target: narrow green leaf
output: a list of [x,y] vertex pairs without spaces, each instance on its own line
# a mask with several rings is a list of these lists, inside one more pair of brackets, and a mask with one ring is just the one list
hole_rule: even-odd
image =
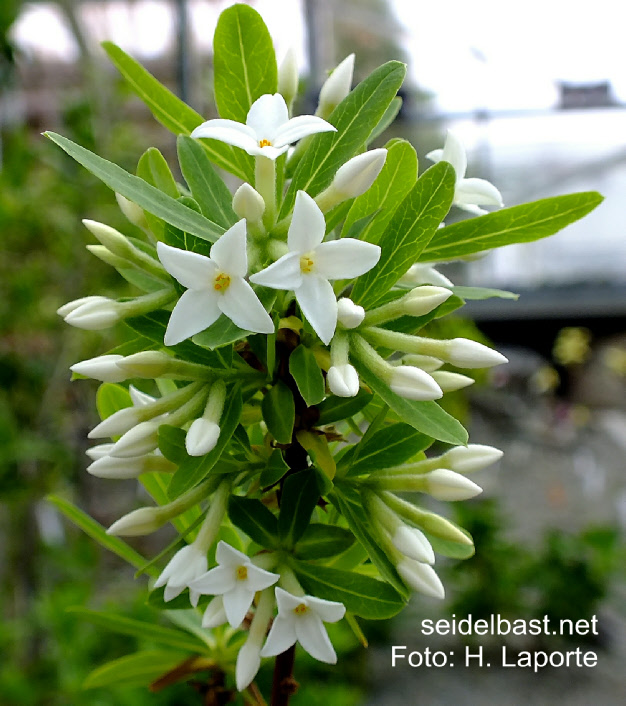
[[384,132],[394,121],[402,107],[403,101],[401,97],[398,96],[393,98],[379,122],[370,134],[366,142],[366,146],[368,146],[384,133]]
[[519,298],[519,294],[504,290],[478,287],[454,286],[452,289],[455,295],[465,300],[483,300],[491,298],[498,298],[516,300]]
[[357,86],[335,109],[329,118],[329,122],[336,127],[338,131],[318,134],[312,138],[311,143],[296,169],[282,206],[280,218],[286,217],[293,207],[297,190],[304,190],[312,196],[316,195],[329,184],[338,168],[361,149],[365,141],[382,117],[401,85],[406,72],[405,64],[395,61],[390,61],[377,69]]
[[200,206],[202,213],[210,220],[227,229],[231,227],[238,219],[232,208],[232,196],[229,189],[215,170],[206,152],[198,141],[180,134],[177,141],[178,154],[181,170],[194,198]]
[[[106,534],[105,528],[77,507],[67,500],[58,496],[51,495],[46,498],[52,503],[71,521],[102,546],[116,554],[136,568],[144,566],[147,560],[119,538]],[[156,575],[160,572],[156,569],[151,574]]]
[[[210,252],[212,244],[203,239],[183,231],[168,224],[164,224],[162,239],[166,244],[176,248],[181,249],[200,254],[206,257],[210,257]],[[188,197],[181,197],[177,200],[182,204],[199,212],[199,207],[196,201]],[[184,289],[176,283],[180,290]]]
[[170,671],[188,656],[184,653],[167,650],[146,650],[114,660],[98,667],[89,674],[82,687],[86,689],[126,685],[147,686],[164,674]]
[[[158,121],[175,134],[188,135],[204,121],[203,117],[179,99],[136,61],[113,43],[104,41],[103,47],[111,60],[135,92],[147,106]],[[200,143],[213,163],[245,181],[254,182],[254,160],[242,150],[216,140],[203,140]]]
[[266,467],[261,473],[259,483],[261,488],[266,488],[271,486],[278,482],[289,470],[289,466],[284,459],[281,449],[274,449],[270,456]]
[[353,416],[362,410],[372,400],[372,394],[361,388],[355,397],[347,398],[342,398],[334,396],[330,396],[317,406],[319,413],[319,418],[316,424],[321,426],[344,420]]
[[341,527],[316,523],[312,523],[307,527],[294,548],[294,554],[297,558],[305,560],[313,560],[331,557],[342,553],[351,547],[355,541],[354,535],[348,530]]
[[263,94],[274,94],[277,89],[277,67],[273,44],[268,30],[260,15],[252,8],[243,4],[236,4],[222,12],[218,21],[214,37],[214,88],[215,100],[221,117],[244,123],[251,105]]
[[397,395],[391,391],[387,384],[374,375],[356,356],[354,362],[361,378],[384,401],[404,421],[420,432],[443,442],[456,445],[466,445],[469,436],[459,421],[446,412],[434,401],[416,401],[408,400]]
[[324,399],[325,390],[324,385],[324,379],[314,354],[310,349],[303,345],[299,345],[291,354],[289,358],[289,370],[296,383],[299,391],[308,406],[316,405]]
[[356,281],[351,296],[354,302],[370,309],[408,270],[417,260],[449,210],[454,193],[455,177],[454,169],[447,162],[440,162],[429,169],[420,177],[414,187],[397,208],[378,242],[381,247],[381,256],[377,265]]
[[66,138],[51,132],[46,132],[45,135],[114,191],[121,194],[147,211],[182,230],[213,242],[223,233],[224,229],[191,209],[183,205],[138,177],[130,174],[117,165],[104,159]]
[[143,154],[139,160],[137,168],[137,176],[172,198],[177,200],[180,195],[177,185],[166,160],[160,151],[156,147],[151,147]]
[[264,397],[262,403],[262,410],[263,418],[269,431],[277,442],[283,444],[290,444],[292,437],[293,429],[295,421],[295,406],[293,396],[291,390],[282,381],[278,381],[269,391]]
[[420,255],[420,261],[437,261],[453,259],[514,243],[530,242],[552,235],[571,223],[582,218],[602,202],[603,198],[598,192],[581,192],[572,194],[552,197],[504,209],[475,218],[471,218],[445,227],[439,230]]
[[319,499],[320,495],[316,474],[313,469],[307,469],[291,475],[285,479],[281,496],[281,503],[278,521],[278,528],[281,542],[286,549],[292,549],[295,544],[309,525],[311,515]]
[[364,618],[372,620],[377,620],[389,618],[397,614],[405,606],[406,602],[394,588],[385,582],[356,573],[298,561],[293,561],[293,569],[306,592],[317,597],[343,603],[347,611]]
[[278,548],[278,520],[259,500],[235,496],[231,496],[229,501],[228,514],[232,522],[255,542],[265,548]]

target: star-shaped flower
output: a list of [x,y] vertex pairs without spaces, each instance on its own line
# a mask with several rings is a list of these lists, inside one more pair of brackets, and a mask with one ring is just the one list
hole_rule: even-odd
[[198,578],[189,585],[191,589],[201,594],[214,595],[221,595],[225,612],[231,626],[235,628],[239,626],[245,617],[252,603],[255,593],[272,585],[279,579],[279,575],[264,570],[254,565],[249,557],[221,540],[217,545],[216,554],[217,566]]
[[431,151],[425,156],[433,162],[445,161],[451,164],[455,170],[456,182],[453,204],[466,211],[480,215],[488,212],[478,206],[487,205],[503,206],[501,194],[496,187],[487,180],[476,178],[465,178],[467,166],[467,159],[464,145],[456,134],[452,131],[448,130],[444,148]]
[[[155,588],[165,585],[164,598],[166,602],[178,596],[192,581],[206,572],[207,566],[207,554],[192,543],[179,550],[172,558],[154,584]],[[197,606],[200,594],[198,591],[190,588],[190,599],[193,606]]]
[[253,103],[247,115],[245,124],[226,119],[212,119],[195,128],[190,136],[196,138],[212,138],[243,149],[252,156],[263,156],[274,160],[288,150],[290,144],[304,137],[317,133],[337,130],[331,124],[319,117],[304,115],[289,119],[288,108],[282,94],[264,94]]
[[342,603],[320,599],[312,596],[295,596],[278,587],[275,590],[279,613],[273,624],[261,653],[262,657],[274,656],[282,653],[298,641],[311,656],[320,661],[335,665],[337,657],[324,626],[323,622],[335,623],[342,619],[346,611],[345,607]]
[[223,234],[211,248],[210,257],[172,247],[161,242],[157,243],[158,256],[166,270],[188,290],[183,294],[172,312],[166,332],[164,342],[166,346],[172,346],[204,330],[216,321],[222,313],[232,320],[240,328],[258,333],[271,333],[274,329],[273,322],[253,290],[244,278],[247,274],[246,221],[242,219]]
[[376,245],[350,238],[322,242],[325,234],[325,222],[323,214],[313,199],[305,191],[298,191],[288,235],[288,253],[260,272],[250,277],[250,281],[267,287],[294,291],[297,301],[308,321],[324,343],[328,344],[333,337],[337,323],[338,309],[337,300],[329,280],[354,278],[363,274],[375,266],[380,257],[380,248]]

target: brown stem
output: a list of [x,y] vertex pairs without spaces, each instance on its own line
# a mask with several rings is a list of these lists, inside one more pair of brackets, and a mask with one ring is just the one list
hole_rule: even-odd
[[295,643],[292,647],[277,656],[275,662],[271,700],[271,706],[288,706],[290,698],[297,690],[299,685],[293,677],[293,672],[295,657]]

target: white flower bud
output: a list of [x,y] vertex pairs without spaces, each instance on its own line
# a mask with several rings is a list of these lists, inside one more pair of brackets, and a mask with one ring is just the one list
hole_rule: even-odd
[[443,501],[457,501],[470,499],[482,493],[482,488],[464,476],[444,468],[440,468],[423,475],[424,491],[436,499]]
[[443,393],[440,387],[430,375],[421,369],[409,366],[400,366],[392,369],[389,381],[389,386],[394,393],[402,397],[413,400],[433,400],[442,397]]
[[357,395],[359,390],[359,380],[358,373],[352,365],[348,364],[330,366],[327,376],[327,380],[330,391],[335,395],[341,397],[353,397]]
[[320,91],[318,107],[316,113],[319,117],[326,118],[330,115],[338,104],[343,101],[350,92],[353,76],[355,56],[354,53],[346,57],[333,71],[323,85]]
[[430,372],[433,378],[441,388],[444,393],[456,391],[472,385],[475,381],[475,380],[467,376],[457,373],[446,371],[437,371]]
[[417,287],[410,292],[401,300],[406,314],[413,316],[421,316],[427,314],[444,302],[452,295],[452,290],[441,287],[429,285]]
[[120,319],[120,306],[118,302],[104,297],[95,297],[90,301],[86,302],[74,309],[64,316],[64,320],[70,325],[87,330],[100,330],[108,328],[117,323]]
[[287,105],[291,106],[298,92],[299,80],[299,73],[294,49],[291,46],[287,51],[283,59],[278,68],[278,91],[283,97]]
[[133,406],[140,407],[152,404],[158,399],[138,389],[134,385],[130,384],[129,387],[129,392]]
[[83,223],[88,230],[95,236],[98,241],[112,252],[120,255],[127,252],[131,246],[127,238],[114,228],[102,223],[87,219],[83,219]]
[[218,595],[210,602],[205,611],[202,620],[202,627],[207,628],[214,628],[223,625],[228,621],[223,604],[223,599],[221,595]]
[[118,536],[141,536],[149,534],[160,528],[164,523],[164,519],[158,508],[150,507],[145,507],[133,511],[119,519],[111,525],[106,534]]
[[105,456],[96,460],[86,468],[87,472],[96,477],[110,479],[121,479],[136,478],[140,475],[145,472],[145,462],[146,456],[142,456],[127,458],[120,458],[109,456]]
[[262,647],[252,640],[248,639],[240,649],[238,653],[236,665],[236,683],[238,691],[242,691],[248,687],[255,677],[260,667],[261,661],[260,652]]
[[108,456],[114,445],[113,443],[106,443],[97,445],[86,450],[86,455],[93,460],[97,460],[106,456]]
[[345,329],[351,329],[355,328],[361,324],[365,316],[365,311],[363,307],[354,303],[351,299],[344,297],[339,299],[337,303],[338,307],[338,321]]
[[365,152],[351,159],[339,168],[330,187],[332,191],[345,199],[357,197],[364,193],[371,187],[383,168],[387,154],[387,149],[380,148]]
[[139,411],[136,407],[129,407],[118,410],[101,422],[89,432],[88,438],[93,439],[103,438],[117,436],[124,434],[141,421],[141,415]]
[[445,342],[447,358],[448,362],[456,366],[466,368],[484,368],[496,366],[508,362],[507,358],[499,352],[473,340],[461,338],[456,338]]
[[404,558],[397,564],[397,570],[401,577],[407,584],[413,590],[435,598],[442,599],[445,597],[445,590],[441,581],[431,566],[425,563],[415,561],[408,558]]
[[136,204],[120,194],[119,193],[115,193],[116,200],[120,209],[126,218],[133,224],[141,228],[146,227],[147,223],[143,209]]
[[69,302],[57,309],[57,314],[64,318],[68,315],[82,306],[88,304],[103,303],[111,301],[108,298],[96,295],[92,295],[84,297]]
[[399,551],[407,557],[423,563],[434,564],[435,560],[434,552],[430,543],[424,534],[419,529],[406,526],[408,525],[401,524],[397,529],[392,538],[392,543]]
[[140,456],[154,451],[158,445],[158,433],[159,423],[155,421],[146,421],[138,424],[125,433],[114,445],[110,455],[119,458],[127,458],[135,456]]
[[470,444],[466,447],[460,446],[452,448],[440,457],[439,462],[444,466],[458,473],[466,474],[480,470],[498,461],[503,456],[503,452],[497,448],[486,445],[474,444]]
[[185,443],[187,453],[191,456],[202,456],[210,452],[216,446],[220,433],[220,427],[214,422],[203,417],[194,420],[189,429],[186,436]]
[[157,378],[168,372],[172,367],[174,360],[171,355],[157,351],[144,351],[127,356],[119,362],[119,366],[129,377],[153,378]]
[[409,286],[413,286],[427,284],[444,287],[454,287],[453,283],[446,277],[436,270],[433,266],[427,264],[417,263],[412,266],[398,282],[398,284]]
[[256,223],[261,220],[265,211],[265,203],[263,197],[251,186],[246,182],[238,188],[233,197],[232,206],[234,211],[239,218],[245,219],[252,223]]
[[104,382],[109,382],[114,383],[123,381],[127,379],[127,374],[122,369],[117,366],[117,362],[123,360],[123,356],[114,354],[108,354],[81,361],[71,366],[70,370],[81,375]]

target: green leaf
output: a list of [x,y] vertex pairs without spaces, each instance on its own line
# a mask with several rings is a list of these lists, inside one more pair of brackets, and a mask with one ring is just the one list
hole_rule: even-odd
[[[378,243],[382,234],[397,208],[416,183],[418,168],[417,156],[413,147],[405,140],[392,140],[387,145],[388,153],[383,168],[371,188],[355,200],[348,214],[342,230],[342,237],[356,237],[371,243]],[[374,215],[357,237],[349,232],[353,225],[369,215]]]
[[313,560],[326,558],[340,554],[350,548],[356,542],[353,534],[345,528],[317,523],[312,523],[306,529],[294,547],[294,554],[297,558],[305,560]]
[[[136,568],[144,566],[147,560],[119,538],[106,534],[104,527],[66,499],[51,495],[46,498],[52,503],[71,521],[102,546],[114,553]],[[153,576],[159,573],[156,569],[150,572]]]
[[221,117],[244,123],[251,105],[263,94],[274,94],[277,90],[277,67],[273,44],[268,30],[260,15],[248,5],[237,4],[221,12],[215,32],[213,45],[214,87],[215,100]]
[[174,463],[179,465],[189,458],[185,448],[185,442],[186,432],[182,429],[164,423],[158,427],[158,439],[159,449],[165,458]]
[[83,684],[83,688],[87,689],[126,685],[147,686],[164,674],[170,671],[187,657],[185,653],[163,650],[145,650],[111,661],[97,668],[90,673]]
[[199,653],[206,652],[206,645],[191,635],[180,630],[164,627],[152,622],[142,621],[107,612],[97,611],[81,607],[70,607],[68,611],[100,627],[119,633],[166,644],[170,648],[183,650],[193,653]]
[[338,168],[359,151],[370,134],[382,117],[401,85],[406,72],[405,64],[395,61],[390,61],[377,69],[363,81],[335,108],[328,121],[337,128],[337,132],[328,132],[315,135],[294,173],[291,184],[286,194],[279,218],[286,217],[293,207],[297,190],[304,190],[313,197],[330,184]]
[[266,488],[271,486],[278,482],[289,470],[289,465],[285,462],[281,449],[274,449],[270,456],[266,467],[261,473],[259,481],[260,488]]
[[255,542],[265,548],[277,548],[279,544],[278,535],[278,520],[263,504],[260,500],[234,496],[229,499],[228,514],[232,522]]
[[[175,134],[188,135],[204,121],[203,117],[178,98],[131,57],[113,43],[104,41],[103,47],[111,60],[135,92],[150,109],[155,119]],[[254,160],[242,150],[216,140],[202,140],[200,143],[214,164],[232,173],[243,180],[253,183],[254,178]]]
[[166,160],[160,151],[154,147],[150,147],[142,156],[139,160],[137,168],[137,176],[167,195],[174,199],[178,199],[180,195],[177,185]]
[[227,229],[231,227],[238,219],[232,208],[232,196],[229,189],[215,170],[206,152],[198,141],[180,134],[177,141],[178,154],[181,170],[194,198],[200,206],[202,213],[210,220]]
[[435,401],[414,401],[403,398],[392,392],[388,386],[368,369],[362,361],[355,356],[354,362],[361,378],[374,392],[378,394],[387,405],[407,423],[420,432],[443,442],[456,445],[467,445],[468,433],[457,420],[446,412]]
[[281,444],[290,444],[292,437],[293,429],[295,421],[295,406],[292,393],[285,383],[278,381],[269,391],[264,397],[262,403],[262,410],[263,418],[269,431],[277,442]]
[[509,291],[489,288],[459,286],[455,286],[451,289],[455,295],[465,300],[483,300],[491,298],[497,298],[517,300],[520,295]]
[[119,410],[132,406],[132,401],[128,390],[120,385],[113,383],[102,383],[99,387],[96,396],[96,404],[99,415],[102,420],[107,418]]
[[370,134],[366,142],[366,146],[367,146],[378,138],[393,122],[397,116],[402,106],[403,101],[401,97],[398,96],[393,98],[379,122]]
[[343,398],[335,396],[330,396],[317,406],[319,413],[319,418],[315,425],[321,426],[344,420],[351,417],[361,411],[371,400],[374,395],[361,388],[355,397],[347,398]]
[[[203,239],[185,232],[166,223],[163,232],[163,241],[168,245],[191,252],[197,253],[206,257],[210,257],[211,244],[207,241]],[[199,207],[196,201],[188,197],[180,197],[177,201],[188,207],[199,211]],[[183,286],[176,283],[175,285],[182,292]]]
[[172,500],[204,480],[220,458],[230,441],[233,434],[239,423],[243,407],[240,382],[234,388],[229,390],[223,412],[219,423],[220,433],[216,446],[206,455],[198,457],[189,456],[177,469],[171,479],[168,489],[168,495]]
[[354,301],[367,309],[372,307],[408,270],[416,261],[449,210],[454,193],[455,177],[454,169],[446,162],[440,162],[429,169],[420,177],[411,191],[397,208],[378,242],[381,247],[381,257],[376,266],[356,280],[351,296]]
[[109,187],[135,203],[148,212],[183,230],[213,242],[223,233],[224,229],[191,209],[183,205],[138,177],[130,174],[120,167],[104,159],[66,138],[51,132],[43,133]]
[[530,203],[504,209],[482,216],[455,223],[439,230],[421,254],[420,261],[436,261],[453,259],[514,243],[530,242],[552,235],[571,223],[583,217],[602,202],[603,198],[598,192],[581,192],[572,194],[547,198]]
[[307,469],[291,475],[286,478],[282,489],[278,522],[278,529],[281,542],[286,549],[292,549],[295,544],[309,525],[311,515],[319,500],[320,494],[316,473],[313,469]]
[[361,617],[372,620],[386,619],[395,615],[404,607],[406,602],[393,587],[386,583],[360,574],[318,565],[314,565],[299,561],[294,561],[292,567],[298,579],[307,593],[323,599],[342,602],[349,612]]
[[[396,423],[383,428],[376,432],[370,437],[361,441],[349,450],[341,459],[340,466],[348,468],[347,476],[353,476],[360,475],[402,464],[433,443],[431,438],[415,430],[412,426],[402,423]],[[355,452],[357,447],[361,447],[357,458]]]
[[316,359],[312,351],[304,345],[299,345],[291,354],[289,358],[289,370],[296,383],[299,391],[308,406],[316,405],[324,399],[325,389],[323,376]]

